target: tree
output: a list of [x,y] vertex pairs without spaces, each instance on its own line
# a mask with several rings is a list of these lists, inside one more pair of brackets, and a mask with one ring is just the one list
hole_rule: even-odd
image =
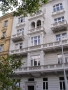
[[12,11],[15,7],[16,9],[16,11],[14,11],[14,15],[17,16],[19,16],[23,14],[24,15],[35,13],[39,10],[39,8],[42,4],[46,4],[48,0],[0,0],[1,1],[0,8],[0,9],[2,12],[6,12],[10,10]]
[[[17,85],[18,82],[20,82],[20,79],[14,79],[10,76],[14,75],[14,71],[12,71],[20,67],[22,63],[21,64],[21,59],[23,58],[16,56],[18,55],[13,55],[11,56],[7,56],[6,59],[3,55],[0,59],[0,90],[20,90],[20,87],[18,86]],[[16,57],[17,57],[17,58],[16,59]]]

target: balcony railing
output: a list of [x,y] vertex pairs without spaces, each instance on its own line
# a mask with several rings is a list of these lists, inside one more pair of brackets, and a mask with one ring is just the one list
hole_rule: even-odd
[[24,21],[20,23],[17,23],[16,28],[19,27],[23,26],[24,24],[25,26],[25,21]]
[[54,16],[60,14],[65,13],[65,10],[64,9],[54,12],[52,12],[52,16]]
[[[11,50],[10,53],[11,54],[17,54],[20,53],[18,54],[22,53],[26,53],[30,51],[32,51],[43,50],[47,52],[47,51],[51,51],[57,49],[61,49],[61,42],[59,41],[55,41],[57,42],[46,43],[48,44],[42,44],[34,46],[32,46],[20,49],[15,50]],[[65,47],[63,48],[68,48],[68,39],[64,39],[66,40],[62,40],[62,45]]]
[[29,20],[35,18],[42,16],[44,17],[44,12],[43,14],[42,10],[40,10],[36,13],[34,13],[30,16]]
[[[39,66],[27,67],[20,67],[19,69],[15,70],[15,73],[23,73],[21,74],[25,73],[38,72],[44,72],[42,71],[47,72],[51,71],[49,72],[57,70],[55,71],[63,71],[63,67],[64,69],[63,64],[54,64],[52,65],[47,65]],[[68,63],[65,63],[64,65],[66,70],[68,70]]]
[[53,30],[51,31],[55,32],[53,33],[65,30],[67,30],[67,21],[64,20],[64,21],[56,23],[53,24],[51,29]]
[[45,34],[45,28],[42,26],[38,26],[37,28],[33,28],[30,30],[29,30],[28,34],[31,34],[37,32],[44,32]]
[[13,42],[22,41],[24,38],[24,34],[20,33],[16,33],[18,34],[11,35],[13,36],[11,37],[13,41]]

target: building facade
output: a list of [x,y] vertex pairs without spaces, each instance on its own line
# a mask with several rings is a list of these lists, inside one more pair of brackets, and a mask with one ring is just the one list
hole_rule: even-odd
[[12,13],[8,14],[7,14],[1,17],[0,18],[0,56],[5,56],[10,53],[9,52],[10,39],[12,27],[12,23],[13,17]]
[[[16,54],[23,57],[23,61],[22,59],[23,64],[19,69],[15,71],[15,78],[21,78],[20,86],[22,89],[23,90],[65,90],[65,85],[63,71],[63,63],[64,60],[64,67],[66,71],[66,75],[68,80],[68,0],[49,0],[49,1],[46,5],[42,5],[42,6],[38,12],[36,14],[32,14],[32,16],[29,15],[28,17],[21,16],[19,17],[14,17],[13,22],[11,37],[10,46],[9,54],[12,55],[12,54]],[[63,44],[64,57],[63,61],[62,60],[62,46]]]

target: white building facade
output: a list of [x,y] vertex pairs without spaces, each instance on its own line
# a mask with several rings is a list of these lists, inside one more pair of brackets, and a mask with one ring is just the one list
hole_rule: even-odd
[[[17,54],[18,56],[22,56],[23,60],[22,59],[23,64],[19,69],[15,71],[16,75],[15,74],[15,78],[19,78],[21,79],[20,86],[22,89],[23,90],[65,90],[65,86],[63,70],[62,54],[62,50],[61,45],[62,44],[64,49],[64,67],[66,71],[66,75],[68,80],[68,0],[50,0],[46,5],[42,5],[42,6],[39,11],[35,14],[30,15],[27,17],[19,16],[21,17],[14,17],[13,22],[11,37],[10,46],[9,54],[11,55],[13,54]],[[62,40],[62,43],[61,42]],[[68,85],[68,82],[67,83]]]

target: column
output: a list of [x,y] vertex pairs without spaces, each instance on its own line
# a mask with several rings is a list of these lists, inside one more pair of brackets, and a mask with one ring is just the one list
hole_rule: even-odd
[[27,66],[28,68],[31,64],[31,62],[30,59],[31,61],[30,54],[30,53],[26,54],[28,55],[27,58]]
[[44,51],[41,51],[40,56],[40,61],[41,65],[44,65]]

